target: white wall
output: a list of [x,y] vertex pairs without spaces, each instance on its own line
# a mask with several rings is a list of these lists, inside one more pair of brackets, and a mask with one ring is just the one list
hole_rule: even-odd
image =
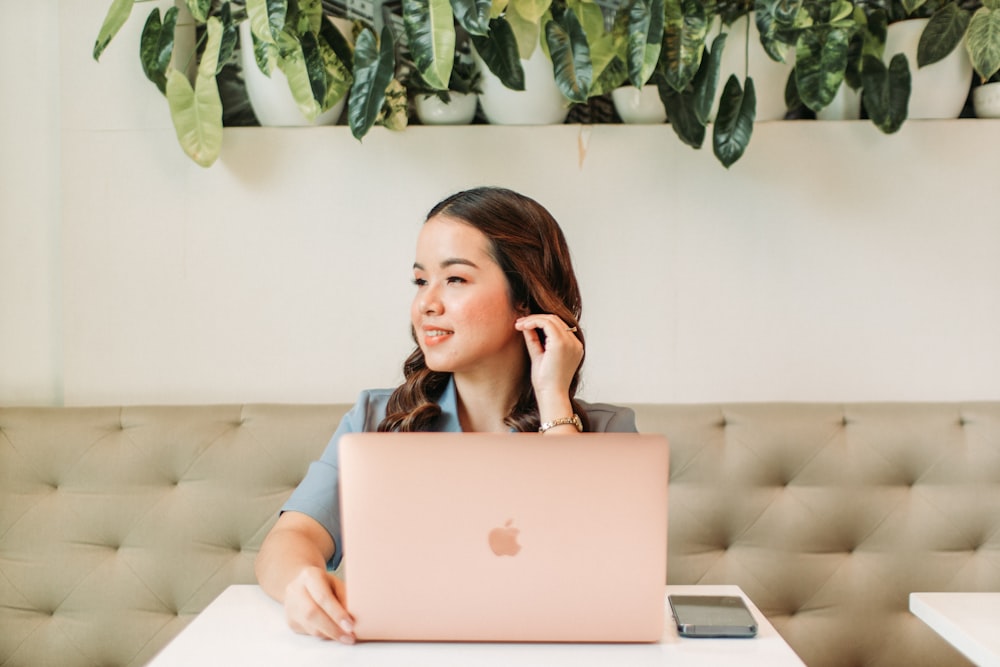
[[7,7],[5,13],[13,12],[17,19],[0,22],[0,61],[6,64],[0,71],[0,181],[0,402],[48,403],[61,401],[61,357],[58,334],[60,313],[58,245],[59,201],[59,87],[58,50],[52,50],[51,32],[58,24],[56,0],[40,0]]
[[[5,151],[0,161],[5,187],[0,225],[0,403],[111,403],[270,401],[351,401],[362,387],[394,385],[408,350],[407,321],[413,243],[425,210],[453,190],[481,183],[507,185],[536,197],[551,209],[567,232],[583,286],[588,353],[584,395],[612,401],[827,400],[1000,400],[1000,225],[988,205],[998,172],[988,146],[1000,146],[1000,121],[908,122],[897,136],[884,137],[868,123],[758,122],[749,153],[727,172],[706,149],[696,152],[680,144],[668,127],[611,126],[415,128],[396,134],[377,129],[360,144],[344,128],[226,129],[222,159],[209,171],[196,167],[177,148],[164,102],[139,71],[133,49],[115,41],[98,66],[88,57],[105,3],[58,0],[62,55],[48,67],[61,82],[61,135],[48,164],[32,181],[51,202],[48,217],[27,224],[6,211],[34,210],[36,195],[5,184],[23,167]],[[4,138],[22,158],[35,152],[4,115]],[[30,258],[8,248],[12,240],[33,248]]]

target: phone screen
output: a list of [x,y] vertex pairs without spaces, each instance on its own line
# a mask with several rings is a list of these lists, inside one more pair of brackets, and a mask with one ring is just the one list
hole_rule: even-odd
[[757,633],[757,623],[741,597],[737,596],[695,595],[669,595],[668,599],[677,625],[678,633],[687,637],[754,637]]

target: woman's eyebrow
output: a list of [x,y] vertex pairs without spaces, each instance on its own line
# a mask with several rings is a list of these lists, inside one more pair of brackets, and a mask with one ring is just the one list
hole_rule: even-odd
[[[479,268],[478,265],[470,260],[462,258],[450,258],[443,260],[440,264],[441,269],[456,265],[463,265],[475,268]],[[424,270],[424,267],[418,262],[414,262],[413,267],[414,270]]]

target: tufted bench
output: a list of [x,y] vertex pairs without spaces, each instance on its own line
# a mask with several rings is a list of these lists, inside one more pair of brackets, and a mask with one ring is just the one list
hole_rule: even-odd
[[[861,404],[635,405],[641,430],[666,433],[672,442],[668,579],[672,583],[736,583],[749,594],[808,665],[820,667],[968,664],[906,609],[910,590],[1000,590],[1000,403],[976,404]],[[327,441],[348,405],[249,405],[0,409],[0,666],[142,665],[227,585],[253,582],[253,558],[280,505]]]

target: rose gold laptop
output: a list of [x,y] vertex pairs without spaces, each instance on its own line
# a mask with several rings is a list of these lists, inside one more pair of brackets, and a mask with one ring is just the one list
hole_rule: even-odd
[[668,444],[660,435],[604,434],[558,437],[529,434],[429,433],[366,433],[345,435],[340,442],[341,500],[347,607],[354,616],[356,634],[361,640],[588,642],[651,642],[660,640],[664,627],[664,586],[666,581]]

